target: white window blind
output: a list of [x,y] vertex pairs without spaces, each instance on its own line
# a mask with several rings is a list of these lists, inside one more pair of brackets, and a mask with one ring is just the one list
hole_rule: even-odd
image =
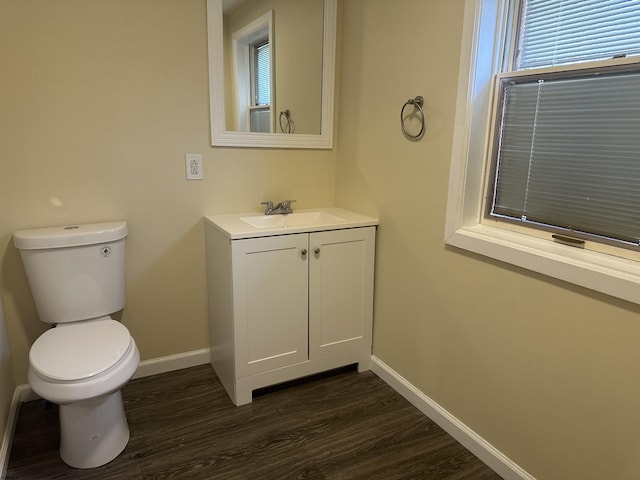
[[516,64],[519,69],[575,63],[589,60],[604,59],[615,56],[640,54],[640,1],[636,0],[528,0],[524,2],[520,25],[519,51]]
[[640,0],[577,1],[573,0],[528,0],[523,3],[516,66],[530,71],[529,75],[502,74],[498,89],[499,101],[494,158],[494,178],[489,215],[507,220],[607,241],[612,240],[640,244],[640,67],[636,64],[627,65],[624,70],[616,65],[589,71],[574,70],[537,73],[535,68],[640,53]]
[[255,105],[266,105],[270,104],[270,66],[269,43],[264,43],[255,46]]
[[256,43],[252,46],[253,52],[252,81],[253,103],[249,108],[249,126],[251,132],[260,132],[267,133],[271,132],[271,112],[270,108],[271,98],[270,48],[267,38]]

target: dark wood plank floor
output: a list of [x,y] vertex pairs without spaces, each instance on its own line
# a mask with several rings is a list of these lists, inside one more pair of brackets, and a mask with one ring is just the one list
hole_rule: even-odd
[[500,480],[498,476],[371,372],[359,374],[353,369],[345,369],[281,388],[268,389],[255,396],[252,404],[239,407],[233,406],[211,368],[207,365],[134,380],[122,390],[131,431],[131,439],[125,451],[109,464],[93,470],[76,470],[65,465],[59,458],[57,408],[40,401],[28,402],[21,406],[8,468],[7,480],[62,479],[101,480],[119,479],[226,479],[276,480],[295,479],[333,480],[362,479]]

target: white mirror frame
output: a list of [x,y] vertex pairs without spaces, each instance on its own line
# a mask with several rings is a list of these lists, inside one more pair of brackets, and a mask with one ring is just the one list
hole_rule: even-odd
[[337,13],[337,0],[323,0],[323,36],[321,134],[297,134],[245,132],[229,131],[225,129],[225,98],[223,48],[223,23],[222,0],[207,0],[207,15],[210,103],[211,127],[211,146],[325,149],[331,149],[333,145],[333,128]]

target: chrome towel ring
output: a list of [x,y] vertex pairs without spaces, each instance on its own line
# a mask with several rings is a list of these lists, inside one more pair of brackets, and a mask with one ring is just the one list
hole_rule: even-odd
[[[422,96],[416,96],[415,98],[407,100],[403,106],[401,110],[400,117],[402,129],[405,136],[410,139],[420,139],[424,133],[425,129],[425,116],[423,108],[424,100]],[[404,111],[408,105],[414,105],[414,111],[418,110],[420,115],[421,127],[418,133],[414,135],[412,134],[406,129]]]
[[[280,112],[279,117],[279,124],[280,128],[283,133],[293,133],[294,128],[294,124],[291,118],[291,114],[289,109]],[[283,126],[283,116],[285,117],[285,121]]]

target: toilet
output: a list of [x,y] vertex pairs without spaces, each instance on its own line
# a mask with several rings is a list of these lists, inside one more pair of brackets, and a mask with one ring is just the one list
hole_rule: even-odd
[[139,351],[127,328],[109,316],[125,307],[125,241],[128,231],[126,221],[114,222],[31,229],[14,232],[14,244],[19,250],[40,320],[53,326],[36,340],[30,349],[28,379],[33,391],[46,400],[59,405],[60,431],[60,455],[63,461],[72,467],[86,469],[104,465],[118,456],[128,444],[130,434],[120,390],[131,378],[139,365]]

